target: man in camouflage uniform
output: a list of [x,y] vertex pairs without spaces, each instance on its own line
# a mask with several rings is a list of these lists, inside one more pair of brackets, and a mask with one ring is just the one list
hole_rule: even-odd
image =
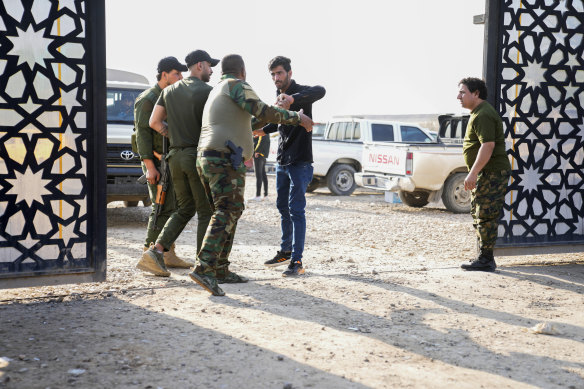
[[[149,120],[155,104],[164,88],[182,79],[182,72],[188,70],[186,66],[182,64],[174,57],[165,57],[159,61],[158,66],[157,83],[152,87],[139,95],[134,105],[134,115],[136,148],[142,161],[142,167],[147,179],[150,198],[154,205],[157,192],[157,183],[160,178],[160,161],[155,157],[154,153],[162,154],[162,148],[163,137],[149,126]],[[154,206],[149,216],[145,245],[143,251],[147,250],[150,244],[156,241],[161,230],[170,216],[176,210],[176,201],[172,183],[170,183],[166,193],[166,199],[154,225],[155,211]],[[168,276],[169,272],[148,256],[140,260],[136,266],[140,269],[161,276]],[[173,241],[168,251],[164,253],[164,263],[166,267],[189,268],[192,264],[176,256]]]
[[249,84],[245,82],[246,74],[244,62],[240,55],[228,55],[222,59],[222,80],[211,90],[203,115],[203,122],[198,150],[197,169],[202,180],[213,214],[211,221],[205,235],[202,247],[198,255],[198,265],[190,275],[193,280],[214,295],[221,296],[225,294],[217,283],[234,283],[247,282],[247,279],[229,271],[229,257],[238,220],[244,209],[244,189],[246,168],[243,162],[252,158],[253,151],[252,128],[260,128],[267,123],[300,124],[308,129],[312,129],[312,120],[301,112],[294,112],[268,105],[261,101]]
[[468,270],[495,271],[496,265],[493,254],[493,250],[498,234],[498,222],[501,214],[511,170],[510,164],[506,152],[502,120],[493,107],[486,101],[487,91],[484,81],[477,78],[465,78],[460,81],[458,98],[463,108],[471,109],[471,113],[467,126],[463,147],[463,155],[469,172],[465,180],[465,190],[471,190],[471,214],[473,218],[473,225],[476,231],[479,243],[480,252],[478,257],[462,264],[461,268]]
[[213,72],[211,68],[218,64],[219,60],[211,58],[207,52],[202,50],[195,50],[186,56],[185,61],[190,72],[190,76],[170,86],[163,90],[152,113],[149,124],[152,128],[165,136],[169,136],[170,150],[168,154],[168,161],[177,201],[177,208],[167,221],[156,242],[144,253],[143,257],[161,263],[162,255],[176,239],[193,216],[197,213],[197,253],[200,249],[211,215],[211,211],[200,179],[196,169],[196,156],[201,127],[203,109],[212,88],[207,84]]

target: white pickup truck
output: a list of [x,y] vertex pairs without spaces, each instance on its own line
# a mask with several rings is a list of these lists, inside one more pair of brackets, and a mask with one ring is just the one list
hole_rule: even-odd
[[133,105],[137,96],[150,86],[147,78],[135,73],[113,69],[107,69],[107,191],[107,202],[118,201],[123,201],[126,206],[137,206],[140,200],[146,206],[150,204],[147,185],[138,184],[136,180],[143,174],[139,155],[133,151],[131,137],[134,131],[134,120]]
[[455,140],[445,144],[440,138],[437,142],[425,144],[407,144],[371,142],[364,145],[362,159],[362,172],[356,174],[356,181],[358,185],[368,188],[384,191],[396,191],[404,204],[415,207],[422,207],[431,202],[436,201],[441,197],[446,209],[456,213],[468,212],[470,208],[470,193],[464,189],[464,180],[467,174],[467,170],[462,153],[462,144]]
[[357,117],[349,118],[335,118],[328,122],[323,138],[313,138],[314,178],[307,190],[312,191],[325,184],[334,195],[350,195],[356,188],[355,173],[361,170],[364,143],[377,142],[414,142],[427,143],[434,142],[432,136],[427,130],[410,123],[404,123],[380,120],[365,119]]

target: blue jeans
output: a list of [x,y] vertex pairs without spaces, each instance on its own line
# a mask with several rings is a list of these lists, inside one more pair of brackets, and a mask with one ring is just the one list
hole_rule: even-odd
[[313,174],[313,166],[309,163],[296,163],[291,165],[282,166],[278,164],[276,170],[276,179],[277,199],[276,204],[281,216],[281,227],[282,231],[281,246],[281,251],[291,251],[291,262],[301,261],[304,247],[306,228],[305,210],[306,202],[305,195],[308,184],[311,182]]

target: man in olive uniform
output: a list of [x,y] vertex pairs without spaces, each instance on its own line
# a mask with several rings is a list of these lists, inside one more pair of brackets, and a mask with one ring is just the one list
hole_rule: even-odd
[[485,82],[481,79],[468,77],[460,80],[458,98],[463,108],[471,110],[471,114],[467,126],[463,147],[463,155],[469,172],[465,180],[465,190],[471,190],[471,214],[473,218],[473,225],[477,233],[480,250],[478,257],[462,264],[461,268],[467,270],[494,271],[496,266],[493,254],[493,250],[498,234],[498,222],[501,214],[511,170],[505,147],[505,141],[502,121],[499,115],[491,105],[486,101],[487,93]]
[[170,216],[156,242],[143,255],[160,263],[163,254],[176,239],[193,216],[197,213],[197,253],[200,249],[201,244],[211,216],[211,212],[201,180],[196,170],[196,158],[201,128],[203,109],[212,88],[207,84],[213,72],[212,68],[218,64],[219,60],[211,58],[207,52],[202,50],[195,50],[186,56],[185,61],[190,72],[190,76],[164,89],[159,98],[150,119],[150,126],[163,135],[169,137],[170,145],[168,160],[178,206],[177,210]]
[[309,117],[300,112],[294,112],[268,105],[261,101],[250,85],[245,82],[246,74],[244,62],[241,56],[233,54],[225,56],[222,60],[222,80],[212,90],[204,110],[197,162],[197,169],[202,179],[213,213],[211,221],[205,235],[202,247],[198,255],[198,265],[190,275],[193,280],[214,295],[221,296],[225,294],[217,283],[235,283],[246,282],[248,280],[228,270],[229,257],[238,220],[244,208],[244,189],[246,168],[243,162],[252,158],[253,151],[252,128],[260,128],[267,123],[300,124],[310,131],[313,123]]
[[[142,161],[142,169],[146,175],[151,202],[155,204],[157,189],[157,183],[160,178],[160,161],[155,157],[154,152],[162,155],[162,148],[163,136],[149,127],[149,120],[154,107],[163,89],[182,79],[182,72],[188,70],[186,66],[182,64],[174,57],[165,57],[159,61],[158,66],[157,83],[152,87],[139,95],[134,105],[134,116],[136,147]],[[147,250],[151,242],[156,242],[160,231],[176,208],[175,194],[171,182],[166,193],[166,198],[154,225],[155,213],[154,205],[149,217],[145,245],[143,251]],[[169,276],[168,271],[164,269],[157,262],[148,257],[141,259],[137,265],[139,269],[161,276]],[[194,265],[176,256],[173,242],[168,251],[164,253],[164,264],[168,267],[188,268]]]

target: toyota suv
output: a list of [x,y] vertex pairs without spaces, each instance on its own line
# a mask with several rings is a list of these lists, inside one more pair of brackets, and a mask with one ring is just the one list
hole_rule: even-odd
[[147,78],[138,74],[119,70],[107,69],[107,202],[118,201],[123,201],[126,206],[137,206],[140,200],[146,206],[151,204],[146,185],[137,183],[137,179],[143,174],[139,156],[133,147],[131,139],[134,131],[134,118],[133,109],[135,100],[140,93],[150,87]]

